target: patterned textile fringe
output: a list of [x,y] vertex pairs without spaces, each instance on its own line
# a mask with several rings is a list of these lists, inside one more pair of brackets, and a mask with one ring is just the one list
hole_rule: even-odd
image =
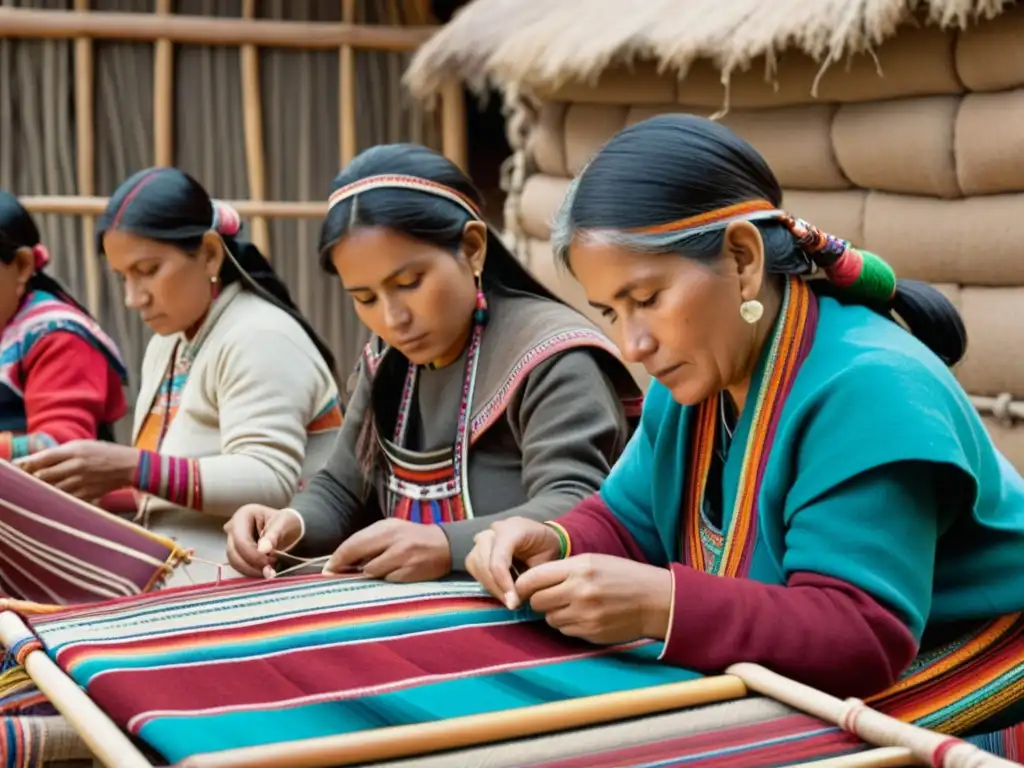
[[78,735],[62,717],[9,717],[0,719],[0,765],[4,768],[41,768],[52,761],[88,760],[92,758],[92,754]]

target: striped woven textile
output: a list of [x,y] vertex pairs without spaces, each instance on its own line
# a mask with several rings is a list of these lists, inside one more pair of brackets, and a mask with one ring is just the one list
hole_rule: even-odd
[[374,763],[371,768],[550,768],[554,766],[592,766],[596,768],[650,768],[677,765],[698,765],[763,768],[841,757],[869,750],[874,747],[841,732],[835,726],[797,712],[773,699],[752,697],[564,732],[424,756]]
[[61,717],[19,717],[15,718],[0,718],[0,768],[32,768],[57,761],[90,760],[92,756],[73,729]]
[[647,642],[604,648],[563,637],[529,611],[510,612],[471,581],[394,585],[362,578],[287,577],[273,582],[238,580],[215,586],[181,588],[28,618],[49,654],[115,722],[173,763],[199,753],[458,717],[699,678],[698,674],[657,663],[660,644]]
[[72,605],[137,594],[156,588],[186,555],[173,542],[65,494],[5,462],[0,461],[0,596],[43,605]]

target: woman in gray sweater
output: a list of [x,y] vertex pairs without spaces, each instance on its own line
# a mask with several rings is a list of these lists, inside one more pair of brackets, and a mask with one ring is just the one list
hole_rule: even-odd
[[583,316],[551,295],[520,265],[482,219],[480,194],[462,172],[445,158],[417,144],[376,146],[357,157],[335,180],[321,236],[321,265],[339,276],[362,322],[374,333],[353,376],[349,406],[333,456],[286,510],[251,505],[241,508],[227,524],[229,561],[241,574],[269,576],[310,558],[328,558],[325,573],[359,570],[367,576],[395,581],[431,580],[462,570],[476,534],[504,515],[550,520],[596,492],[628,440],[642,396],[611,342]]

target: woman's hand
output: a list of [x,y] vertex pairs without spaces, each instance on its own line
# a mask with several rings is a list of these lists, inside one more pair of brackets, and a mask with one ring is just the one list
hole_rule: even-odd
[[392,518],[378,521],[349,537],[334,553],[324,568],[324,574],[348,573],[358,570],[363,576],[395,582],[413,582],[437,580],[449,574],[451,569],[451,553],[447,537],[438,525],[423,524]]
[[304,533],[302,517],[296,511],[288,509],[280,510],[257,504],[250,504],[239,508],[223,527],[228,536],[227,553],[229,564],[238,572],[246,576],[272,578],[277,574],[274,567],[277,560],[276,552],[286,552],[298,542]]
[[672,599],[672,576],[669,570],[610,555],[584,554],[532,567],[516,580],[515,589],[520,599],[528,601],[531,609],[544,615],[546,622],[564,634],[599,644],[617,644],[643,638],[665,640],[668,633]]
[[518,608],[522,600],[516,589],[512,572],[513,565],[517,563],[530,568],[559,559],[561,552],[560,536],[549,526],[523,517],[512,517],[494,523],[490,528],[477,534],[474,539],[475,546],[466,559],[466,567],[470,574],[495,597],[500,600],[511,610]]
[[84,440],[70,442],[47,449],[16,461],[16,465],[37,478],[85,501],[95,504],[109,492],[130,486],[134,481],[139,458],[139,449],[107,442]]

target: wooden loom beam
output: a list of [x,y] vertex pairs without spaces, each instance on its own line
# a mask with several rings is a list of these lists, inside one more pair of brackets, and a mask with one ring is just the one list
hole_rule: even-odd
[[[164,36],[155,41],[154,62],[153,118],[154,134],[154,161],[157,166],[172,166],[174,162],[174,73],[173,68],[174,54],[174,42]],[[162,20],[168,19],[172,13],[172,0],[157,0],[155,11],[156,16]]]
[[[87,37],[77,37],[74,42],[74,71],[76,170],[76,186],[79,195],[95,195],[95,127],[94,110],[95,70],[93,52],[93,41]],[[81,223],[86,299],[86,306],[94,316],[98,316],[101,308],[101,275],[95,239],[95,219],[91,216],[84,216]],[[74,5],[75,12],[89,14],[89,0],[75,0]]]
[[[254,43],[242,44],[240,55],[243,114],[244,143],[250,198],[253,202],[262,203],[265,199],[265,162],[262,117],[262,103],[258,48]],[[257,248],[269,258],[270,238],[268,222],[264,215],[258,214],[253,216],[252,227],[252,239]],[[251,20],[255,17],[255,0],[243,0],[242,14],[244,19]]]
[[[234,207],[242,217],[264,216],[271,218],[302,219],[315,219],[322,218],[326,212],[326,203],[314,201],[302,202],[276,201],[229,200],[226,202]],[[26,209],[34,213],[53,213],[67,215],[95,216],[104,211],[108,198],[100,196],[52,196],[40,195],[38,196],[25,196],[18,198]]]
[[155,42],[165,40],[179,44],[238,47],[249,44],[261,47],[274,47],[304,50],[336,50],[345,44],[357,49],[388,51],[412,51],[428,39],[439,27],[435,26],[402,27],[383,25],[221,18],[183,15],[165,16],[139,13],[62,11],[4,7],[0,11],[0,36],[5,38],[66,39],[86,38],[139,42]]
[[[347,166],[357,154],[358,149],[357,126],[356,116],[358,107],[355,50],[350,44],[343,44],[339,50],[339,153],[341,167]],[[341,0],[343,24],[356,24],[356,0]]]

